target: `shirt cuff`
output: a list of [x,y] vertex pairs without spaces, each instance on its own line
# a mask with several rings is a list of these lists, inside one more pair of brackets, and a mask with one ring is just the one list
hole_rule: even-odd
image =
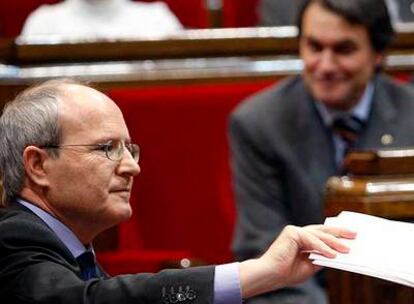
[[234,263],[220,265],[215,267],[214,288],[214,304],[241,304],[242,300],[240,283],[239,272],[239,263]]

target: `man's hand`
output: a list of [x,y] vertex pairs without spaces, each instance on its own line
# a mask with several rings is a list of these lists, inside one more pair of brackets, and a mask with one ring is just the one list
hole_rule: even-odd
[[318,225],[310,225],[302,228],[288,225],[261,258],[245,261],[240,264],[240,275],[242,294],[243,298],[247,298],[259,294],[302,282],[314,274],[320,267],[312,264],[308,257],[309,252],[315,251],[329,258],[334,258],[338,252],[346,254],[349,250],[346,246],[342,244],[338,238],[346,238],[350,239],[355,238],[356,234],[348,230],[341,228]]

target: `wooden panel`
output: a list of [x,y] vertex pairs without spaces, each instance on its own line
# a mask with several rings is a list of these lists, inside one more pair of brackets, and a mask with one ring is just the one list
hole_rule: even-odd
[[406,28],[405,31],[399,31],[395,37],[395,38],[390,47],[390,51],[393,52],[409,51],[410,53],[413,49],[414,43],[414,26],[413,28],[411,24],[411,27]]
[[[327,183],[325,202],[325,216],[335,216],[343,210],[353,211],[392,219],[413,221],[414,217],[414,175],[410,150],[388,149],[384,155],[379,151],[358,151],[349,155],[346,161],[351,172],[349,176],[335,177],[329,179]],[[328,269],[327,274],[329,295],[331,303],[340,304],[358,303],[371,304],[403,304],[414,303],[414,289],[379,279],[343,271]]]
[[8,62],[13,61],[14,51],[14,40],[10,39],[1,39],[0,37],[0,62]]
[[[302,61],[296,56],[262,56],[258,57],[244,56],[242,57],[225,57],[201,58],[145,60],[137,61],[97,62],[37,65],[23,66],[11,66],[10,72],[0,70],[0,85],[8,85],[29,84],[55,77],[74,77],[84,79],[92,82],[118,86],[127,85],[147,85],[165,83],[220,81],[231,81],[243,79],[251,80],[260,78],[277,79],[290,75],[299,74],[302,70]],[[398,78],[408,81],[414,68],[414,55],[391,55],[386,58],[385,71]]]
[[166,58],[182,58],[232,56],[247,55],[258,55],[297,54],[296,27],[287,27],[285,28],[260,28],[224,29],[188,30],[165,39],[141,40],[61,40],[16,39],[16,58],[18,63],[65,62],[74,62],[100,60],[124,60]]
[[346,171],[356,175],[382,175],[409,174],[414,174],[414,149],[393,149],[387,150],[370,150],[356,151],[348,155],[345,160],[345,165]]
[[[27,40],[19,38],[16,41],[15,55],[16,63],[22,64],[51,62],[77,62],[111,60],[132,60],[166,58],[183,58],[206,57],[235,56],[284,55],[298,55],[297,29],[293,26],[286,27],[268,27],[188,30],[165,39],[141,40],[110,39],[106,40],[86,40],[44,39],[33,39]],[[411,53],[414,48],[414,32],[399,32],[392,44],[389,51],[393,54],[404,54]]]
[[360,304],[409,304],[414,303],[414,289],[409,287],[404,286],[383,280],[362,275],[329,269],[327,271],[329,295],[330,303],[337,304]]

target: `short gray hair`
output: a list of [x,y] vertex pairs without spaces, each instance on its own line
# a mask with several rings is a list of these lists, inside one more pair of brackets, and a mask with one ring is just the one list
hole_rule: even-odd
[[[57,80],[50,80],[36,86],[28,88],[22,92],[12,101],[6,104],[3,110],[3,114],[0,118],[0,169],[1,179],[3,186],[3,195],[2,204],[5,205],[15,200],[21,192],[26,175],[23,163],[23,152],[26,147],[30,145],[40,146],[55,145],[59,145],[61,136],[61,129],[58,123],[58,100],[66,95],[65,85],[70,84],[81,84],[71,79],[59,79]],[[58,157],[58,150],[47,150],[51,156]]]

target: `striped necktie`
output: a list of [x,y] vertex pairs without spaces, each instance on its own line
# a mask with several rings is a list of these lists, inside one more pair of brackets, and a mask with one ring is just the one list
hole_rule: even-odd
[[347,145],[347,148],[352,148],[354,145],[360,133],[365,125],[363,121],[358,118],[354,116],[344,116],[335,119],[332,125],[333,131],[340,136]]
[[336,150],[337,155],[336,159],[340,169],[341,165],[340,164],[350,149],[354,148],[356,142],[361,132],[364,127],[365,123],[357,117],[348,115],[350,116],[343,116],[336,118],[333,122],[332,127],[332,131],[340,137],[344,143],[343,148],[336,146],[337,152]]

